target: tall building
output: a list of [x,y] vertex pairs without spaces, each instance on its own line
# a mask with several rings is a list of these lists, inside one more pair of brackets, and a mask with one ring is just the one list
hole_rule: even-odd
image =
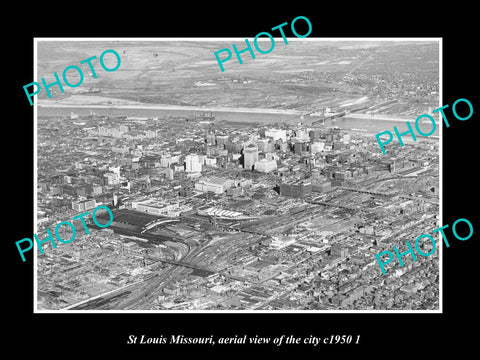
[[302,140],[309,140],[309,135],[306,129],[296,129],[295,132],[295,137]]
[[121,166],[117,166],[115,167],[109,167],[109,171],[118,175],[119,178],[121,174],[120,173]]
[[216,145],[215,133],[209,132],[206,137],[207,143],[209,145]]
[[199,156],[195,154],[190,154],[185,157],[185,171],[188,172],[201,172],[202,170],[202,162]]
[[264,152],[274,152],[275,150],[275,146],[274,142],[270,140],[266,145]]
[[240,144],[235,143],[231,142],[228,142],[226,145],[227,152],[233,154],[238,154],[240,153],[242,149],[242,145]]
[[268,143],[268,139],[260,139],[259,141],[258,139],[257,145],[260,152],[264,152],[268,151],[267,149]]
[[296,181],[289,180],[291,181],[285,181],[280,184],[280,194],[286,196],[298,198],[302,198],[307,195],[311,194],[312,190],[312,185],[310,181],[304,180],[300,180]]
[[217,135],[216,136],[216,144],[219,145],[223,145],[227,144],[228,140],[228,135],[223,134],[219,134]]
[[311,143],[318,141],[318,140],[320,136],[320,131],[318,130],[310,130],[309,132],[310,142],[313,142]]
[[250,170],[252,170],[254,165],[257,160],[258,162],[258,149],[255,145],[251,144],[244,149],[244,168]]
[[277,167],[277,163],[275,160],[271,160],[263,159],[262,160],[256,161],[254,165],[256,171],[263,172],[267,173],[272,171],[276,169]]
[[302,144],[301,142],[298,142],[294,143],[294,153],[298,155],[300,155],[302,151]]

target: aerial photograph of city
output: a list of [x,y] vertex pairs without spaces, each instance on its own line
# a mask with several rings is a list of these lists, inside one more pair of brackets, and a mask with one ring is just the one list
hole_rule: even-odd
[[[76,226],[76,240],[53,247],[48,241],[43,244],[43,253],[35,249],[35,311],[81,311],[231,312],[436,311],[440,310],[441,268],[439,249],[430,257],[403,255],[401,265],[396,258],[382,270],[375,255],[396,246],[402,254],[408,250],[405,243],[440,226],[441,117],[435,113],[436,130],[428,137],[406,135],[387,144],[383,154],[375,135],[395,127],[404,134],[417,117],[441,106],[441,43],[440,39],[291,38],[286,46],[280,37],[271,53],[241,53],[242,64],[233,55],[221,71],[214,53],[223,48],[246,49],[245,39],[172,38],[52,39],[36,39],[36,76],[52,84],[66,67],[76,65],[68,71],[68,81],[79,86],[53,86],[35,96],[36,152],[36,233],[41,239],[61,221],[70,221]],[[98,227],[90,216],[78,217],[103,204],[114,215],[109,227]],[[109,213],[98,211],[97,222],[109,222]],[[60,233],[65,240],[71,237],[72,230],[65,226]],[[423,241],[419,247],[428,254],[433,244]],[[418,124],[425,133],[432,127],[430,121]]]

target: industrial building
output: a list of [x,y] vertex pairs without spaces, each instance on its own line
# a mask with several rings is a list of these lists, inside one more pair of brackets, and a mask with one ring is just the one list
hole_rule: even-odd
[[182,206],[177,203],[171,204],[166,204],[162,202],[151,199],[146,200],[142,201],[135,202],[137,201],[132,202],[132,208],[138,211],[160,216],[177,217],[183,212],[191,209],[192,207]]
[[332,186],[331,187],[331,182],[327,181],[325,182],[312,182],[312,191],[314,192],[318,192],[323,193],[328,191],[331,190]]
[[96,203],[95,199],[87,199],[89,200],[84,200],[72,201],[72,209],[78,211],[84,211],[93,209],[96,207]]
[[310,181],[302,180],[289,180],[280,184],[280,194],[286,196],[298,198],[302,198],[312,193],[312,185]]
[[212,192],[216,194],[221,194],[225,192],[229,188],[233,185],[233,181],[223,178],[215,177],[211,177],[213,178],[199,180],[195,185],[195,190],[203,192]]

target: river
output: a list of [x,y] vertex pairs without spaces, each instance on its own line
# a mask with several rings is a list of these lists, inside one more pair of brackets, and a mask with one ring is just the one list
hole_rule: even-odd
[[[147,106],[144,108],[134,108],[118,106],[113,107],[101,106],[70,106],[60,107],[38,106],[38,116],[69,116],[72,112],[81,116],[88,116],[92,110],[98,115],[103,115],[112,117],[121,116],[151,118],[169,116],[192,117],[196,115],[213,113],[217,121],[225,120],[226,121],[252,123],[279,123],[289,121],[294,125],[296,118],[298,122],[309,124],[313,121],[319,120],[319,117],[311,116],[307,116],[302,119],[297,115],[264,112],[254,109],[251,112],[234,110],[230,111],[223,110],[219,111],[213,111],[207,108],[200,110],[197,109],[193,110],[186,107],[177,109],[161,108],[161,106],[154,108]],[[378,118],[371,119],[350,117],[348,118],[341,117],[334,120],[331,119],[324,122],[327,127],[338,127],[344,130],[356,130],[363,129],[370,133],[378,133],[382,131],[388,130],[393,133],[393,127],[397,126],[399,132],[405,132],[407,128],[404,121],[383,120]],[[420,124],[421,129],[427,133],[431,128],[431,124]],[[437,126],[433,136],[439,136],[439,127]],[[415,117],[409,122],[414,129]],[[416,138],[422,139],[421,135]]]

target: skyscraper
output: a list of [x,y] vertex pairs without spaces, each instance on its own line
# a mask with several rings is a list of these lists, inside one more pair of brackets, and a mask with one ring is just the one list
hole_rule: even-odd
[[228,135],[224,134],[220,134],[216,135],[216,144],[219,145],[225,145],[228,141]]
[[206,138],[207,145],[216,145],[215,133],[211,132],[208,132],[210,133],[207,133]]
[[258,149],[256,145],[250,144],[244,150],[244,168],[250,170],[252,170],[254,165],[257,160],[258,162]]
[[295,154],[300,155],[302,151],[302,144],[303,143],[298,142],[294,143],[294,152]]
[[267,139],[262,139],[258,140],[257,144],[259,151],[263,152],[267,151],[268,141]]

